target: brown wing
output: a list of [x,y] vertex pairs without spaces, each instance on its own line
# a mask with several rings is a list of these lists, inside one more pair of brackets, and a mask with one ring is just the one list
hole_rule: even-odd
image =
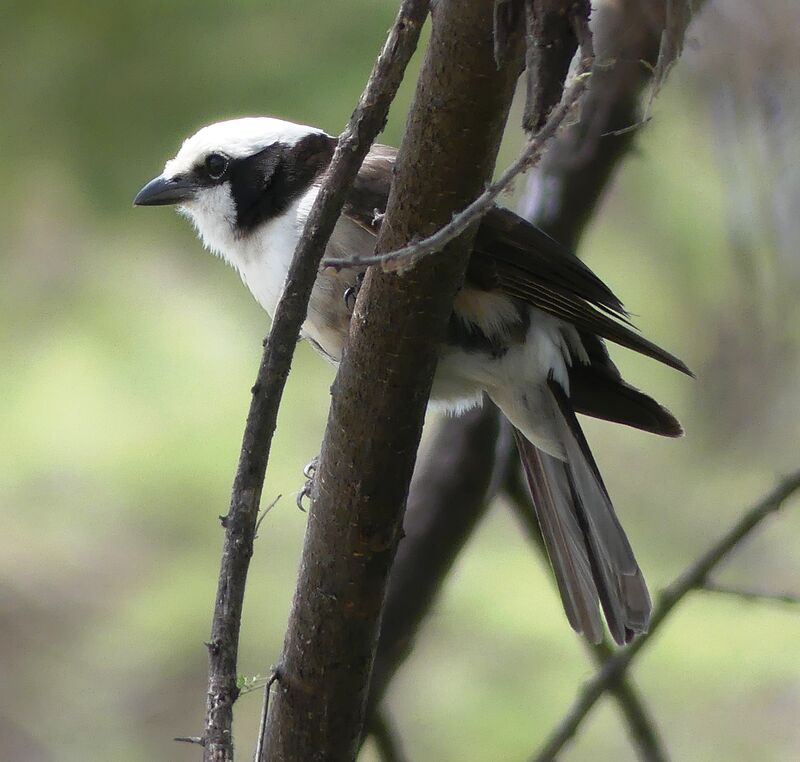
[[386,208],[391,183],[393,167],[397,152],[395,148],[375,143],[366,157],[349,193],[343,209],[343,214],[349,217],[362,226],[377,234],[380,227],[380,219]]
[[[690,375],[690,371],[682,361],[643,337],[633,329],[621,302],[605,284],[580,260],[541,230],[507,209],[495,207],[481,221],[467,272],[467,286],[481,290],[502,292],[574,325],[581,331],[592,333],[653,358]],[[396,149],[376,144],[367,156],[349,195],[343,213],[363,227],[377,234],[388,198]]]
[[483,219],[479,228],[468,272],[486,288],[497,288],[569,323],[578,328],[634,350],[690,375],[690,371],[682,361],[640,335],[632,328],[621,302],[601,280],[580,260],[544,232],[509,210],[495,206]]

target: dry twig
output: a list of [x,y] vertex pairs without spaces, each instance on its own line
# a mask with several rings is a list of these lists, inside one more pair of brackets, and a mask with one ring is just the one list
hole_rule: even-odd
[[800,604],[800,596],[788,593],[784,594],[758,591],[740,588],[722,584],[711,581],[706,581],[697,589],[707,592],[716,593],[739,598],[746,601],[755,603],[762,602],[784,604],[794,606]]
[[260,715],[259,730],[254,757],[254,762],[259,762],[263,758],[266,726],[269,710],[269,702],[271,690],[274,683],[281,677],[278,669],[273,669],[264,686],[261,716]]
[[785,501],[800,489],[800,470],[783,480],[767,495],[743,514],[739,521],[716,543],[711,547],[658,596],[648,632],[606,661],[601,669],[583,688],[576,701],[539,752],[532,757],[531,762],[549,762],[555,759],[568,741],[573,737],[580,725],[603,694],[614,686],[624,675],[633,661],[659,630],[683,598],[691,592],[702,588],[710,574],[722,560],[748,536],[769,516],[781,508]]
[[587,87],[594,61],[594,56],[591,35],[584,20],[577,28],[582,56],[570,86],[565,89],[560,103],[550,113],[544,125],[532,138],[516,161],[507,168],[498,180],[488,185],[483,193],[461,211],[454,215],[449,223],[427,237],[394,250],[365,257],[327,257],[323,259],[322,265],[340,268],[380,264],[386,272],[402,272],[423,258],[441,251],[447,244],[463,233],[474,223],[491,210],[497,197],[508,188],[519,175],[533,167],[540,159],[547,143],[559,130],[573,113]]

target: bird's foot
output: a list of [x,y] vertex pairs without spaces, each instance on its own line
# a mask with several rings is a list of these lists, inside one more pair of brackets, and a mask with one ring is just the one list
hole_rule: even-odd
[[313,479],[316,472],[318,466],[319,456],[315,456],[309,463],[304,466],[303,471],[303,475],[308,479]]
[[306,510],[303,504],[305,498],[311,498],[313,485],[316,474],[318,462],[318,455],[314,459],[304,466],[303,470],[303,474],[306,478],[305,484],[297,494],[296,501],[297,506],[301,511],[305,512]]

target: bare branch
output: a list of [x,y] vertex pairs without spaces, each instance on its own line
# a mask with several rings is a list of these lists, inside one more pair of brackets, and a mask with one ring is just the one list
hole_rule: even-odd
[[444,419],[429,446],[418,460],[411,485],[404,523],[404,534],[390,576],[378,647],[370,685],[368,713],[372,714],[380,702],[391,679],[412,648],[415,634],[431,607],[439,590],[457,555],[483,515],[505,476],[512,454],[512,445],[508,426],[502,426],[498,409],[486,399],[483,406],[457,418],[449,417]]
[[[629,733],[631,742],[635,747],[642,762],[666,762],[669,758],[659,733],[655,719],[645,704],[645,700],[629,676],[624,676],[608,689],[616,701]],[[591,651],[597,667],[601,668],[617,652],[606,638],[603,642],[597,644],[583,643]]]
[[569,14],[565,9],[566,3],[562,0],[524,0],[526,39],[526,102],[523,117],[523,126],[530,135],[543,127],[551,110],[562,98],[564,83],[571,63],[579,44],[576,32],[575,16],[579,14],[585,24],[589,17],[590,9],[588,0],[573,1]]
[[[667,1],[617,0],[598,4],[592,17],[595,40],[596,63],[592,73],[591,85],[581,103],[581,120],[561,130],[535,171],[529,176],[526,197],[522,213],[567,247],[574,249],[604,189],[623,158],[632,148],[637,134],[644,121],[640,104],[642,93],[648,88],[653,92],[653,73],[658,63],[667,20]],[[695,8],[702,4],[702,0],[696,0]],[[670,38],[676,40],[674,28]]]
[[343,206],[346,193],[375,137],[384,126],[389,108],[417,42],[428,8],[426,0],[404,0],[383,49],[376,62],[358,106],[340,138],[326,179],[318,194],[293,257],[283,293],[277,307],[252,394],[229,511],[223,520],[225,538],[209,648],[209,669],[204,754],[206,762],[226,762],[233,759],[232,726],[232,706],[238,695],[236,680],[239,634],[246,577],[252,551],[262,487],[278,410],[300,329],[305,318],[309,299],[325,247]]
[[172,739],[176,742],[182,743],[193,744],[203,746],[205,742],[204,743],[204,739],[198,736],[179,736]]
[[474,223],[491,210],[497,197],[510,186],[514,179],[537,163],[541,156],[549,139],[553,137],[572,114],[587,86],[594,60],[591,38],[587,26],[582,34],[577,27],[581,46],[582,56],[570,86],[566,89],[558,106],[552,110],[544,125],[534,136],[514,163],[506,169],[497,181],[489,184],[483,193],[462,210],[453,216],[450,222],[431,235],[392,251],[361,257],[344,258],[326,257],[323,261],[323,266],[342,267],[380,264],[386,272],[402,272],[423,258],[441,251],[451,241],[466,231]]
[[[438,354],[473,243],[474,231],[452,242],[444,255],[421,262],[403,277],[370,268],[356,300],[347,345],[332,390],[331,410],[315,477],[301,569],[280,664],[282,673],[271,701],[265,755],[272,762],[319,759],[350,760],[356,756],[365,717],[370,674],[376,650],[389,570],[400,538],[402,518]],[[496,67],[492,42],[493,0],[440,0],[432,5],[432,32],[396,165],[394,179],[376,250],[389,251],[414,238],[435,231],[480,191],[493,169],[520,66]]]
[[755,603],[760,602],[777,603],[795,606],[800,604],[800,595],[792,594],[787,593],[783,594],[750,590],[722,584],[711,581],[707,581],[697,588],[702,591],[721,594],[736,597],[746,601]]
[[702,587],[710,574],[723,559],[747,537],[769,516],[780,509],[783,504],[800,489],[800,470],[782,481],[766,496],[745,512],[739,521],[716,543],[691,565],[669,586],[658,597],[650,625],[650,631],[610,658],[590,681],[586,683],[576,701],[538,753],[532,757],[532,762],[548,762],[554,759],[572,737],[601,696],[621,680],[633,661],[658,632],[675,608],[689,593]]

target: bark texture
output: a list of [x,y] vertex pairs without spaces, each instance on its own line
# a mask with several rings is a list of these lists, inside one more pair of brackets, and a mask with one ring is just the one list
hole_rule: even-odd
[[[437,348],[444,335],[454,296],[462,280],[474,228],[448,245],[441,255],[422,262],[402,276],[370,269],[356,303],[347,349],[332,389],[332,404],[315,482],[300,573],[267,727],[265,756],[270,762],[355,759],[359,745],[388,574],[401,532],[401,523],[435,366]],[[397,163],[396,174],[377,248],[384,252],[436,231],[480,193],[492,172],[519,68],[515,61],[498,70],[493,55],[493,0],[441,0],[432,7],[432,34]]]
[[526,36],[526,105],[522,124],[528,132],[533,133],[542,128],[550,111],[560,100],[565,79],[579,42],[570,16],[579,14],[588,19],[590,13],[589,0],[526,0],[524,4]]

